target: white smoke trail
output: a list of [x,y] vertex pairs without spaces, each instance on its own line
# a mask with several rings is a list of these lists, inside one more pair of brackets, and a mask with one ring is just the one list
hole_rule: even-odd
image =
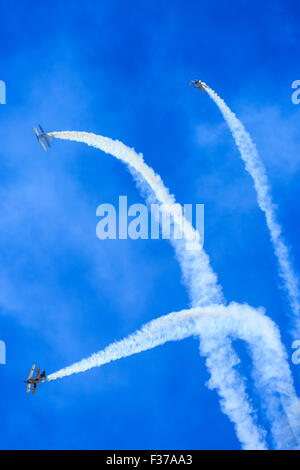
[[[135,177],[139,179],[139,183],[142,185],[148,184],[157,199],[161,205],[161,210],[169,213],[173,218],[175,223],[183,233],[185,244],[180,240],[172,240],[176,250],[182,269],[185,282],[188,287],[192,301],[193,306],[203,306],[222,302],[223,298],[221,288],[217,283],[217,277],[210,266],[209,259],[199,242],[199,233],[193,227],[189,221],[184,217],[182,208],[178,203],[174,208],[175,201],[174,196],[170,194],[168,190],[164,185],[160,177],[144,162],[142,154],[138,154],[132,149],[123,144],[122,142],[90,133],[84,132],[67,131],[65,132],[53,132],[47,135],[57,138],[85,143],[117,158],[125,163],[135,171]],[[192,242],[194,250],[186,250],[186,245]]]
[[[127,147],[123,143],[85,132],[57,132],[51,133],[53,137],[84,142],[114,156],[127,164],[133,170],[132,174],[140,186],[144,189],[145,180],[152,190],[156,198],[161,204],[161,210],[168,210],[168,207],[174,207],[175,199],[165,187],[161,179],[144,161],[142,155]],[[217,284],[215,275],[210,267],[208,257],[201,249],[187,250],[185,244],[179,240],[173,241],[192,300],[193,306],[208,305],[223,300],[221,290]],[[254,436],[260,435],[251,415],[243,380],[236,371],[229,372],[230,367],[227,363],[228,381],[221,387],[227,415],[233,421],[241,436],[241,443],[245,442],[243,434]],[[184,230],[184,236],[186,240],[194,240],[198,243],[197,237],[192,226],[183,218],[181,206],[175,215],[175,223]],[[161,338],[156,336],[157,344],[150,335],[149,341],[143,343],[146,349],[160,344]],[[118,347],[116,352],[113,344],[108,351],[110,358],[114,353],[123,355],[124,351]],[[162,337],[172,340],[172,331],[161,331]],[[235,402],[239,404],[239,414],[235,408],[230,405],[233,394],[235,398]],[[82,367],[88,367],[89,362],[84,361],[74,366],[81,371]],[[107,354],[106,349],[96,361],[106,360]],[[185,332],[191,333],[186,324],[181,329],[181,336]],[[261,441],[257,438],[257,447],[261,447]],[[73,374],[73,367],[66,369]],[[177,329],[173,333],[177,335]],[[231,383],[228,377],[232,378]]]
[[[257,426],[255,415],[250,405],[243,379],[234,367],[238,360],[226,337],[224,320],[230,322],[225,313],[233,310],[220,305],[206,308],[211,314],[213,309],[223,314],[209,320],[211,324],[219,327],[214,329],[208,327],[195,329],[188,312],[182,317],[181,313],[172,315],[180,315],[180,328],[170,328],[165,325],[166,317],[154,321],[144,327],[141,331],[118,343],[115,343],[104,350],[86,359],[53,374],[48,378],[51,380],[85,370],[154,347],[167,341],[181,339],[192,334],[201,334],[201,350],[207,357],[207,364],[212,378],[209,385],[217,389],[222,399],[222,409],[234,423],[238,437],[244,448],[266,448],[263,431]],[[164,186],[159,176],[144,162],[142,157],[120,142],[92,134],[73,132],[50,133],[53,137],[83,142],[100,149],[127,163],[142,178],[139,182],[143,184],[144,180],[148,183],[161,205],[161,209],[171,213],[174,217],[174,222],[183,228],[185,240],[200,244],[192,226],[184,219],[181,206],[174,216],[173,207],[175,200]],[[294,447],[298,445],[294,430],[295,426],[293,414],[298,404],[286,359],[280,352],[282,347],[279,338],[279,350],[267,349],[278,356],[278,362],[287,382],[285,400],[283,399],[281,375],[271,368],[269,375],[272,384],[259,380],[263,375],[260,361],[255,362],[257,370],[256,383],[263,393],[269,387],[268,396],[272,398],[265,406],[270,419],[273,424],[272,429],[275,446],[279,448]],[[180,245],[176,244],[176,249],[194,304],[204,306],[223,300],[221,290],[217,283],[216,277],[209,264],[209,259],[201,248],[190,252]],[[262,339],[254,334],[245,340],[252,345],[254,359],[256,350],[261,359],[263,352],[261,344],[254,342]],[[243,314],[238,321],[248,327],[247,316]],[[271,338],[274,326],[273,338],[276,338],[276,327],[271,323],[269,329]],[[279,404],[276,405],[278,392],[280,397]],[[237,322],[237,318],[232,318],[233,325]],[[246,309],[236,304],[235,309],[239,308]],[[249,308],[254,315],[255,310]],[[251,325],[257,327],[254,321]],[[265,372],[269,369],[265,366]],[[288,439],[281,436],[289,436]]]
[[180,340],[190,336],[196,334],[196,329],[195,320],[205,308],[202,309],[184,310],[178,313],[176,312],[151,321],[143,326],[141,329],[121,341],[113,343],[102,351],[94,354],[88,358],[80,361],[55,373],[48,376],[48,380],[54,380],[68,376],[77,373],[86,371],[94,367],[101,366],[115,360],[145,351],[170,341]]
[[[93,367],[100,366],[115,360],[150,349],[163,344],[169,341],[180,340],[190,336],[198,334],[197,320],[203,315],[210,315],[216,310],[224,314],[224,307],[216,306],[189,310],[184,310],[180,312],[161,317],[146,324],[140,330],[121,341],[112,344],[103,350],[91,356],[53,374],[48,377],[48,380],[54,380],[58,378],[62,378],[75,373],[83,372]],[[228,373],[225,380],[218,384],[223,396],[225,405],[223,411],[228,415],[233,417],[237,434],[244,448],[256,448],[254,449],[266,448],[263,431],[258,428],[256,424],[256,417],[252,408],[249,404],[244,384],[240,382],[238,372],[233,370],[234,364],[221,360],[221,362],[213,362],[210,368],[213,371],[219,370],[219,366],[224,367]]]
[[258,391],[262,393],[267,414],[271,423],[271,432],[276,449],[298,448],[300,441],[300,414],[299,401],[295,393],[286,353],[282,345],[277,327],[261,310],[257,311],[249,306],[232,303],[228,307],[216,305],[177,312],[152,320],[135,333],[120,341],[112,344],[87,358],[48,376],[49,381],[79,373],[152,348],[170,341],[180,340],[193,335],[200,335],[200,350],[202,355],[207,356],[206,363],[211,375],[209,386],[217,389],[222,398],[222,409],[234,422],[238,437],[244,449],[266,449],[265,432],[257,424],[257,417],[248,399],[244,382],[240,380],[239,374],[235,367],[239,361],[229,343],[237,337],[248,343],[253,363],[253,374]]
[[259,156],[256,148],[249,134],[245,129],[243,125],[222,99],[209,86],[205,84],[206,90],[221,112],[230,129],[245,165],[246,169],[252,177],[256,191],[259,206],[264,213],[269,231],[275,254],[278,260],[279,268],[279,274],[283,282],[283,285],[287,292],[290,304],[295,317],[293,326],[295,337],[299,338],[300,330],[299,316],[300,308],[300,297],[299,284],[290,259],[289,252],[284,240],[281,227],[277,220],[275,207],[272,201],[271,192],[265,168]]

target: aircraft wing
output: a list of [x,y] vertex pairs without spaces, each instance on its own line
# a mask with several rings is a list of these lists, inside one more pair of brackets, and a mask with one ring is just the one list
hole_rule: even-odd
[[40,130],[42,134],[46,134],[45,133],[42,127],[41,126],[40,124],[39,126]]
[[49,148],[50,146],[51,148],[51,146],[46,136],[45,139],[45,140]]
[[35,368],[35,364],[33,364],[28,377],[28,380],[30,380],[33,374],[33,372]]
[[39,141],[41,145],[45,151],[47,150],[44,144],[40,138]]
[[35,394],[37,389],[37,384],[34,384],[34,385],[33,389],[32,394]]
[[37,136],[38,138],[39,136],[39,134],[35,126],[34,129],[34,130]]
[[38,367],[37,371],[36,376],[35,378],[39,378],[40,374],[40,369],[42,368]]
[[26,392],[29,393],[31,389],[31,384],[27,384],[27,387]]

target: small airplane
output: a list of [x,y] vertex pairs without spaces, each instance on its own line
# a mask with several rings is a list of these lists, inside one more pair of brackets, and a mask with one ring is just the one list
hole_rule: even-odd
[[205,91],[205,86],[204,82],[198,79],[194,80],[191,80],[189,84],[187,85],[194,86],[196,88],[200,89],[202,93],[203,92]]
[[39,124],[40,134],[36,127],[34,127],[34,130],[36,134],[37,138],[37,139],[45,151],[47,150],[45,145],[43,141],[43,138],[49,148],[50,146],[49,140],[50,138],[46,132],[45,134],[45,132],[41,126]]
[[36,376],[32,378],[33,373],[35,368],[35,364],[34,363],[31,369],[27,380],[23,382],[27,383],[27,387],[26,391],[28,394],[31,390],[31,385],[33,385],[33,389],[32,394],[36,393],[37,387],[38,384],[41,383],[48,381],[47,380],[46,374],[44,370],[42,374],[40,374],[40,368],[39,366],[36,372]]

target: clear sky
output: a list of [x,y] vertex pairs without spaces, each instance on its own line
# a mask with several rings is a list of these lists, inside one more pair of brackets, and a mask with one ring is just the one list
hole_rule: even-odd
[[[46,154],[34,138],[32,126],[41,123],[46,130],[83,130],[115,138],[136,149],[159,174],[180,203],[205,203],[205,247],[227,300],[265,307],[269,316],[279,325],[289,356],[291,352],[286,315],[290,310],[283,293],[279,290],[276,264],[262,212],[258,209],[253,186],[222,117],[209,97],[185,85],[191,78],[201,78],[217,91],[239,116],[254,139],[269,176],[280,219],[296,270],[300,270],[299,222],[300,174],[300,107],[291,103],[291,83],[299,78],[299,2],[288,0],[257,2],[248,0],[212,1],[153,1],[84,0],[37,2],[0,0],[1,79],[7,83],[7,105],[0,105],[0,337],[7,345],[7,365],[0,365],[1,388],[0,397],[0,445],[1,449],[239,449],[232,422],[221,412],[217,394],[204,386],[209,378],[196,338],[174,343],[83,373],[40,386],[35,396],[25,394],[25,380],[33,362],[51,373],[88,355],[129,334],[153,318],[188,307],[189,300],[172,247],[165,240],[99,240],[96,236],[96,207],[103,203],[117,204],[120,195],[126,195],[130,204],[144,201],[126,168],[113,158],[81,144],[56,141]],[[293,370],[298,386],[299,364]],[[246,352],[242,367],[249,368]]]

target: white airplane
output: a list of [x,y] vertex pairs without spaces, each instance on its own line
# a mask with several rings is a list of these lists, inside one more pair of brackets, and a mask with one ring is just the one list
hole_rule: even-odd
[[205,91],[205,86],[204,82],[198,79],[194,80],[191,80],[189,84],[191,86],[195,86],[193,87],[200,89],[202,93],[203,92]]
[[34,363],[31,369],[27,380],[23,382],[27,383],[27,387],[26,391],[28,394],[31,390],[31,385],[33,385],[33,389],[32,394],[36,393],[37,387],[38,384],[41,383],[48,381],[47,380],[46,374],[44,370],[42,374],[40,374],[40,368],[39,366],[36,372],[36,376],[32,378],[33,373],[35,368],[35,364]]
[[46,151],[46,147],[43,141],[42,142],[43,138],[47,144],[48,147],[50,147],[50,145],[49,141],[50,137],[44,131],[41,126],[42,125],[37,126],[39,127],[41,133],[39,133],[36,127],[34,127],[34,131],[35,131],[37,138],[37,139],[45,151]]

